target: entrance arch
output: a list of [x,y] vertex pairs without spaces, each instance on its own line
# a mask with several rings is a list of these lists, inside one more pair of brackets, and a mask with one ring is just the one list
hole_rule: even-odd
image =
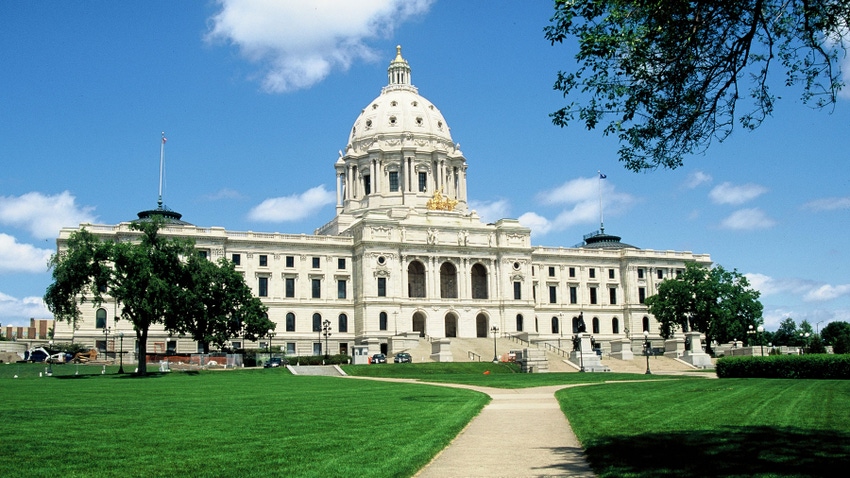
[[480,338],[484,338],[488,337],[488,319],[486,315],[482,313],[479,313],[476,318],[476,335]]
[[415,312],[412,319],[412,329],[414,332],[418,332],[420,337],[425,337],[426,325],[426,319],[425,315],[421,312]]
[[458,317],[453,313],[448,313],[445,317],[445,337],[457,337],[457,333]]

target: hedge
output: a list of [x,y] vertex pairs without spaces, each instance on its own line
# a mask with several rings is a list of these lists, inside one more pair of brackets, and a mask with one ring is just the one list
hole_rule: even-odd
[[817,379],[850,379],[850,355],[808,354],[810,355],[787,355],[744,357],[725,357],[717,360],[715,368],[718,378],[772,378]]

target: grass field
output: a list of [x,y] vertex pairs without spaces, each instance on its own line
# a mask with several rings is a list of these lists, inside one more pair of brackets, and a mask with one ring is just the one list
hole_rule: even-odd
[[73,375],[78,368],[70,365],[54,366],[54,378],[38,377],[45,367],[32,364],[0,365],[0,407],[3,424],[0,434],[3,457],[0,472],[2,477],[145,476],[411,476],[441,450],[490,399],[476,392],[415,384],[403,384],[322,377],[296,377],[281,369],[158,374],[145,378],[114,375],[117,367],[108,367],[104,376],[99,367],[79,367],[80,376]]
[[556,394],[595,471],[604,477],[793,476],[836,476],[850,467],[850,382],[822,380],[723,379],[610,384],[561,390]]

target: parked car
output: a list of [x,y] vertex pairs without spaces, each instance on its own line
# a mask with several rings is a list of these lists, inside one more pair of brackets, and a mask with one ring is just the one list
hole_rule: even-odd
[[412,358],[410,354],[405,352],[400,352],[402,353],[397,353],[394,358],[394,363],[410,363],[412,362]]
[[275,368],[283,366],[288,365],[288,361],[285,360],[280,357],[273,357],[264,363],[264,368]]
[[371,358],[371,363],[387,363],[387,358],[385,354],[381,353],[376,353],[378,354],[374,354]]

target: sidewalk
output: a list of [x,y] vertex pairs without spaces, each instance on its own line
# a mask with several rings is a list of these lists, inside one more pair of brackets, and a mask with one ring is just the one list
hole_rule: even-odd
[[475,390],[490,395],[492,400],[455,440],[415,476],[423,478],[436,477],[527,477],[554,476],[589,477],[595,476],[586,461],[584,453],[559,406],[553,394],[564,386],[556,386],[521,389],[501,389],[455,385],[449,385]]

